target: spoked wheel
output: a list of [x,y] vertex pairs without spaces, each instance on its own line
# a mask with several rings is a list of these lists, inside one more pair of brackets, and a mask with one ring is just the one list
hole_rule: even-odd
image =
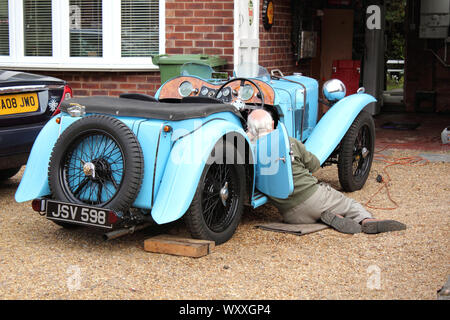
[[97,130],[88,132],[83,135],[79,136],[67,150],[63,160],[64,165],[60,166],[60,182],[64,185],[64,189],[69,200],[81,202],[92,205],[103,206],[110,201],[119,190],[123,180],[124,174],[124,154],[119,144],[113,137],[103,130]]
[[339,179],[341,185],[345,191],[350,192],[360,190],[364,185],[368,177],[371,167],[374,155],[375,135],[375,128],[372,116],[367,111],[362,111],[355,120],[342,140],[339,153],[338,167]]
[[[245,183],[245,172],[244,165],[213,162],[206,165],[199,182],[194,198],[188,211],[185,216],[186,225],[194,238],[214,241],[218,244],[224,243],[232,237],[238,225],[242,215],[243,209],[243,202]],[[230,148],[235,148],[227,144]]]
[[58,200],[73,203],[98,206],[118,211],[127,210],[133,203],[139,192],[143,174],[143,157],[141,149],[136,137],[130,129],[118,119],[109,116],[93,115],[84,118],[74,123],[63,132],[54,147],[49,166],[49,183],[52,195]]

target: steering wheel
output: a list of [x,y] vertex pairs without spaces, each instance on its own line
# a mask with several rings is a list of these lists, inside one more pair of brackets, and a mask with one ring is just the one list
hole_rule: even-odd
[[233,104],[238,110],[249,109],[261,109],[265,106],[264,100],[264,96],[263,92],[259,86],[253,81],[249,79],[245,78],[235,78],[228,81],[221,85],[221,86],[216,92],[213,98],[217,98],[219,94],[225,87],[234,82],[239,81],[240,81],[240,85],[238,87],[232,88],[234,92],[239,92],[239,89],[244,86],[246,82],[248,82],[255,87],[258,91],[256,95],[253,93],[251,97],[246,100],[249,100],[255,96],[261,101],[261,105],[252,107],[246,105],[244,101],[243,102],[239,96],[239,95],[235,98],[231,104]]

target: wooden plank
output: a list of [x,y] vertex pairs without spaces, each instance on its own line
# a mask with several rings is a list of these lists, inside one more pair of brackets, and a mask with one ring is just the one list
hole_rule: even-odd
[[160,235],[144,240],[144,250],[150,252],[192,257],[201,257],[206,255],[210,253],[214,249],[215,245],[214,241],[202,240],[187,238],[181,238],[176,236],[168,235]]

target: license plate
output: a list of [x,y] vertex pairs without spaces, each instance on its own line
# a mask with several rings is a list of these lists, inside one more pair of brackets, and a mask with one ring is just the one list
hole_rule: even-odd
[[37,93],[23,93],[25,94],[5,95],[0,97],[0,115],[8,115],[25,113],[34,112],[39,109],[39,102]]
[[47,219],[70,223],[88,226],[100,227],[101,228],[112,229],[113,225],[108,222],[108,211],[110,210],[96,207],[85,206],[74,204],[65,203],[47,200],[46,211],[46,215]]

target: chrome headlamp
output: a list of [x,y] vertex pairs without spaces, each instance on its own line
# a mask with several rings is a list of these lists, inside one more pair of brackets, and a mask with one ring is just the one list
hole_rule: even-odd
[[323,88],[323,94],[326,99],[331,102],[337,101],[345,97],[346,95],[346,88],[344,84],[341,80],[335,79],[331,79],[324,83]]

